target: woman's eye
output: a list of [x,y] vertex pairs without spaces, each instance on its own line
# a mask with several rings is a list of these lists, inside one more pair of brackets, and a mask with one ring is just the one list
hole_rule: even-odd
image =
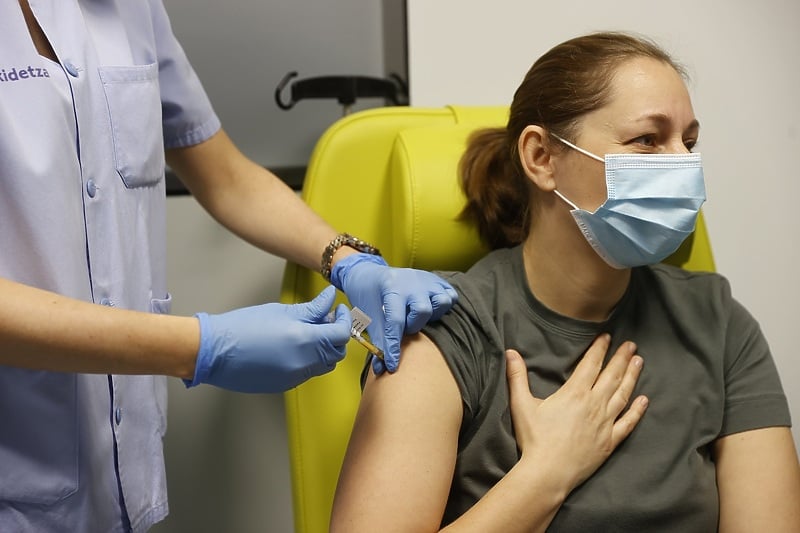
[[654,147],[656,143],[656,135],[652,134],[647,134],[631,139],[628,144],[634,144],[649,147]]
[[695,139],[688,139],[684,141],[684,144],[687,149],[687,150],[692,151],[697,145],[697,140]]

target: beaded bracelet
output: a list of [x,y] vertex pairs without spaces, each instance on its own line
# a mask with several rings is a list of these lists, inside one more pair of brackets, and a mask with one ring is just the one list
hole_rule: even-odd
[[337,250],[343,246],[348,246],[360,252],[376,255],[380,255],[380,251],[375,247],[370,244],[347,233],[341,233],[334,238],[326,247],[322,255],[321,266],[320,272],[327,281],[331,281],[332,259]]

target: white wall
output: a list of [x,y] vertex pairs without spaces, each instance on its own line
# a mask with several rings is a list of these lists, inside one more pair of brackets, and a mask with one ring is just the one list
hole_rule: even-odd
[[489,3],[478,0],[408,0],[410,92],[412,106],[436,106],[448,104],[506,104],[533,61],[550,47],[570,37],[596,30],[623,30],[641,32],[657,40],[691,71],[693,100],[702,131],[699,149],[703,154],[709,200],[704,207],[718,270],[730,279],[735,296],[756,316],[769,340],[795,420],[794,437],[800,451],[800,361],[795,334],[800,312],[800,276],[796,273],[800,262],[800,228],[797,205],[800,194],[800,35],[800,3],[796,0],[674,0],[667,2],[572,0],[564,3],[523,0],[495,0]]
[[[188,391],[180,380],[169,380],[168,432],[164,442],[171,515],[153,529],[153,533],[214,532],[238,533],[268,531],[283,532],[292,530],[291,494],[283,400],[280,394],[262,395],[238,394],[207,386],[199,386]],[[168,277],[173,298],[173,314],[190,315],[199,311],[217,313],[238,307],[278,300],[284,260],[264,253],[236,238],[209,217],[190,196],[168,198]]]

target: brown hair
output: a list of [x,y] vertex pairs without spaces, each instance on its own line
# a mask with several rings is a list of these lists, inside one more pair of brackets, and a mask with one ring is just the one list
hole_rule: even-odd
[[469,139],[467,148],[460,162],[461,185],[468,201],[459,217],[476,224],[481,239],[492,249],[513,246],[520,243],[527,237],[532,219],[532,188],[522,169],[517,148],[517,140],[527,125],[538,125],[567,139],[573,137],[581,117],[608,104],[613,76],[619,66],[630,59],[641,57],[653,58],[667,63],[686,78],[685,70],[656,44],[642,37],[616,32],[604,32],[577,37],[555,46],[535,62],[514,94],[506,128],[489,128],[476,131]]

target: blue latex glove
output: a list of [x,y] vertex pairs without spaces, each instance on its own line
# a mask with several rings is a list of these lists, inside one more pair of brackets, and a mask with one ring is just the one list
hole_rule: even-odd
[[348,308],[342,304],[337,306],[333,323],[326,319],[334,303],[336,290],[330,285],[311,302],[291,305],[272,303],[240,309],[217,315],[202,313],[195,315],[200,321],[200,342],[194,380],[184,380],[187,387],[204,383],[239,392],[267,393],[287,391],[312,377],[331,371],[344,356],[352,321]]
[[365,312],[372,320],[367,329],[371,342],[384,351],[384,362],[374,356],[372,363],[374,372],[378,375],[385,371],[394,372],[398,367],[400,355],[400,342],[403,335],[417,333],[430,321],[437,320],[447,312],[457,300],[458,294],[451,285],[435,274],[421,270],[389,267],[382,257],[364,253],[356,253],[339,260],[334,266],[331,273],[331,282],[346,294],[351,304]]

